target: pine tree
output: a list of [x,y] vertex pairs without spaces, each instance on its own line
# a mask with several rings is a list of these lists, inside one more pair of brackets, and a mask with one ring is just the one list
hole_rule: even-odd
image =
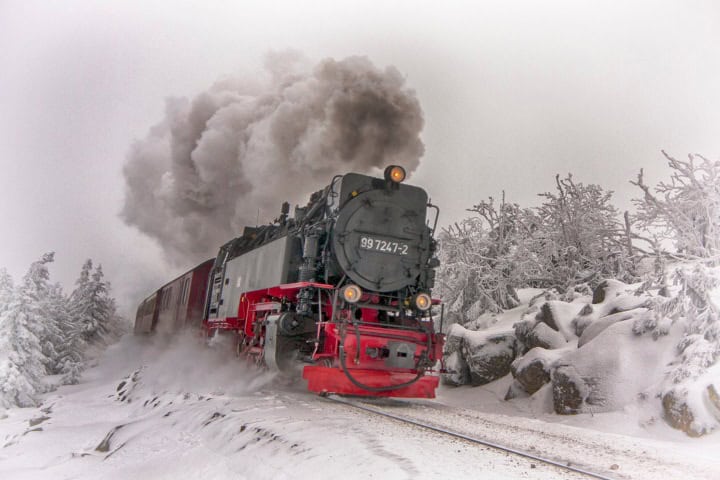
[[54,260],[54,253],[48,253],[32,264],[22,283],[16,290],[6,310],[0,314],[0,403],[6,407],[11,405],[32,406],[36,403],[35,394],[47,390],[41,379],[47,374],[47,365],[52,362],[43,352],[42,339],[47,333],[47,318],[43,311],[42,298],[47,294],[49,274],[46,265]]
[[63,293],[59,285],[53,285],[50,290],[44,306],[50,320],[52,337],[50,341],[42,346],[46,352],[52,347],[52,362],[48,372],[54,374],[63,374],[62,384],[76,384],[83,369],[85,344],[79,324],[69,313],[69,300]]
[[100,343],[108,343],[118,332],[115,301],[109,295],[110,284],[104,280],[104,275],[100,264],[92,272],[92,260],[87,260],[82,268],[80,276],[76,283],[77,287],[70,297],[70,311],[71,315],[80,327],[84,341],[89,344]]
[[59,284],[49,285],[45,298],[40,298],[40,303],[45,321],[45,325],[40,338],[43,352],[49,361],[46,365],[49,374],[53,374],[58,373],[57,368],[57,364],[59,357],[59,350],[64,347],[66,340],[64,330],[64,319],[67,315],[67,310],[66,299]]
[[57,354],[55,348],[63,343],[62,335],[48,310],[48,302],[51,290],[61,288],[49,285],[49,276],[48,264],[54,261],[54,251],[46,254],[39,260],[32,263],[24,278],[24,282],[27,286],[27,291],[31,296],[38,313],[37,320],[28,325],[40,342],[43,355],[42,360],[48,373],[52,370]]
[[0,268],[0,314],[7,309],[13,297],[14,290],[14,286],[12,278],[8,273],[5,268]]

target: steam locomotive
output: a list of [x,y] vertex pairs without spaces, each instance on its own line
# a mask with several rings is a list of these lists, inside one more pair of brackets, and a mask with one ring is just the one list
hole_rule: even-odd
[[[355,173],[335,176],[328,186],[312,194],[307,206],[295,208],[293,218],[289,218],[289,203],[284,203],[279,217],[272,224],[245,228],[242,235],[221,246],[217,255],[160,288],[141,303],[137,311],[134,333],[171,332],[193,325],[209,336],[224,333],[232,334],[239,355],[266,368],[292,374],[301,370],[310,391],[343,395],[434,398],[439,379],[437,367],[442,358],[443,336],[435,326],[437,316],[442,323],[442,305],[430,296],[438,263],[433,236],[439,213],[423,189],[403,183],[406,173],[401,166],[388,166],[382,179]],[[427,220],[428,209],[435,209],[432,228]]]

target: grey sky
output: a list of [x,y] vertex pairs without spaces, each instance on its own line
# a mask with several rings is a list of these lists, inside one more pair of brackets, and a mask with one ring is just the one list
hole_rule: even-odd
[[52,274],[69,288],[86,256],[102,262],[122,301],[127,302],[169,276],[157,246],[119,221],[124,188],[121,170],[130,145],[163,117],[165,96],[193,96],[224,75],[258,75],[265,52],[293,48],[315,61],[365,54],[380,69],[393,64],[416,91],[425,114],[425,155],[412,181],[425,187],[441,209],[444,222],[460,219],[474,202],[505,190],[509,199],[527,205],[536,202],[535,194],[553,188],[553,174],[572,172],[579,181],[597,183],[617,192],[617,203],[624,207],[635,193],[628,182],[642,166],[653,183],[667,175],[659,149],[681,157],[692,151],[720,158],[720,4],[712,1],[592,2],[291,2],[178,2],[0,1],[0,261],[17,279],[32,260],[51,248],[58,252]]

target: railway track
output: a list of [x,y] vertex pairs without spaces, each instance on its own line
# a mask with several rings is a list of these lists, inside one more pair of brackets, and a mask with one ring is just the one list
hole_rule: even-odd
[[417,419],[407,417],[384,411],[379,408],[362,403],[358,401],[333,395],[324,397],[330,401],[344,405],[370,413],[437,433],[465,441],[473,444],[480,445],[529,459],[568,472],[572,472],[590,478],[605,480],[617,480],[621,478],[594,471],[572,464],[572,462],[548,458],[534,453],[503,445],[459,432],[440,426],[431,424]]

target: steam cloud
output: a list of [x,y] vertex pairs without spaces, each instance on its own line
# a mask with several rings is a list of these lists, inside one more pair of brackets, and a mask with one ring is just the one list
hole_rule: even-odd
[[165,119],[149,131],[147,137],[132,146],[124,172],[126,183],[126,199],[121,215],[125,221],[158,240],[173,263],[184,264],[212,256],[219,245],[240,234],[244,225],[255,225],[259,209],[261,224],[277,216],[282,201],[305,204],[309,193],[327,184],[334,174],[350,172],[373,173],[390,163],[402,165],[412,173],[425,149],[419,135],[423,125],[422,111],[414,92],[406,87],[403,77],[395,68],[378,69],[366,58],[352,57],[339,61],[327,58],[311,69],[301,67],[302,61],[293,54],[274,54],[267,57],[265,64],[269,79],[260,85],[237,78],[222,79],[192,100],[172,98],[167,100]]

